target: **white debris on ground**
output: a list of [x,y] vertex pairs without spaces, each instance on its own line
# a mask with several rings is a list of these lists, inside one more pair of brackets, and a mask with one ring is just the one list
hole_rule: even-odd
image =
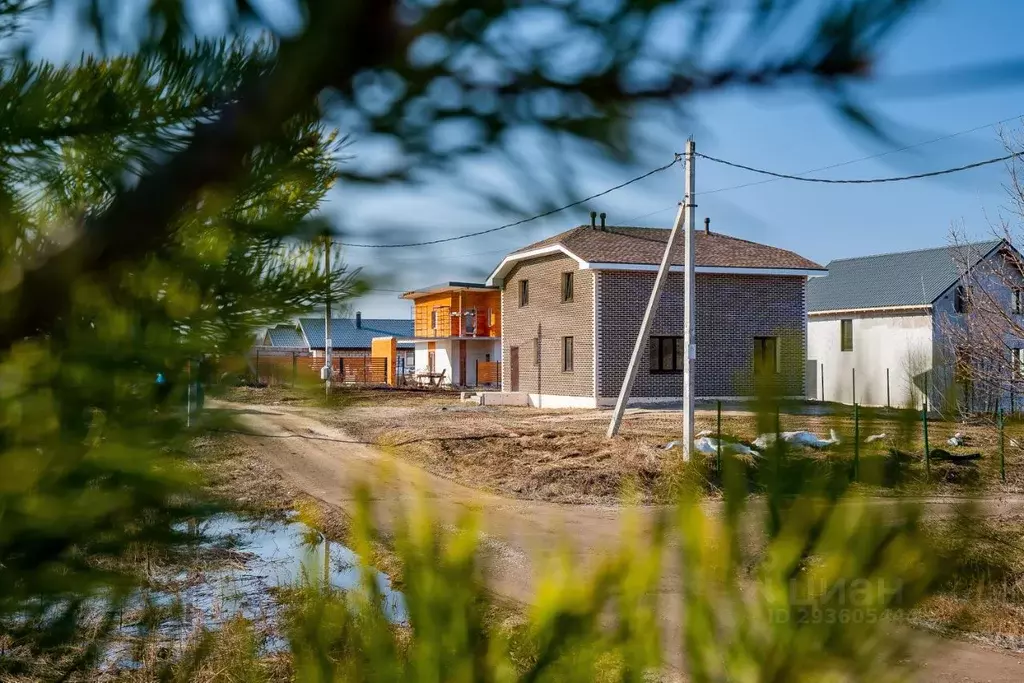
[[[704,436],[694,441],[695,450],[705,454],[717,454],[720,440]],[[723,453],[736,453],[744,455],[756,455],[755,451],[741,443],[722,440],[721,445]]]
[[882,433],[880,434],[876,434],[866,437],[865,443],[870,443],[887,438],[887,433]]
[[[839,438],[834,430],[830,430],[830,439],[823,439],[812,433],[807,431],[782,432],[779,436],[788,444],[802,446],[819,449],[826,448],[841,443]],[[761,435],[753,442],[753,446],[759,450],[764,450],[774,444],[776,439],[776,434],[770,433]]]
[[[718,453],[719,441],[708,436],[704,435],[694,440],[694,448],[696,451],[706,455],[713,455]],[[741,443],[722,440],[722,453],[735,453],[743,455],[757,455],[757,452]],[[681,441],[672,441],[663,446],[664,450],[671,450],[681,446]]]
[[965,437],[961,432],[957,432],[946,441],[948,445],[957,447],[964,446],[965,442]]

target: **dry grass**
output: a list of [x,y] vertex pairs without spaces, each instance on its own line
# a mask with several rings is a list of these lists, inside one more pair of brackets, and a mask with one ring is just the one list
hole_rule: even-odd
[[[635,411],[627,415],[618,439],[604,439],[609,411],[551,410],[416,402],[414,395],[382,406],[362,407],[351,404],[340,407],[330,419],[350,433],[408,459],[434,474],[477,488],[517,498],[580,504],[617,504],[627,487],[647,503],[671,500],[679,481],[710,472],[703,461],[697,473],[681,473],[678,451],[665,451],[662,446],[680,436],[681,413],[674,411]],[[866,414],[860,421],[860,471],[878,470],[879,493],[958,494],[980,486],[993,490],[1016,492],[1024,490],[1024,450],[1012,444],[1024,443],[1024,425],[1009,425],[1005,436],[1007,484],[999,482],[997,430],[991,423],[968,424],[936,421],[929,422],[929,446],[957,453],[982,452],[980,463],[956,464],[931,462],[930,478],[925,479],[921,425],[918,416]],[[820,471],[838,467],[852,472],[854,421],[851,415],[815,415],[781,414],[778,419],[781,431],[808,430],[826,437],[833,428],[845,445],[834,450],[793,452],[792,457],[806,457]],[[752,412],[729,411],[722,414],[722,433],[749,443],[759,434],[757,418]],[[716,417],[713,411],[697,411],[696,431],[716,431]],[[948,446],[945,441],[957,431],[966,434],[968,444],[961,448]],[[892,447],[902,452],[907,460],[893,473]],[[863,443],[867,435],[885,433],[887,437],[869,444]],[[706,490],[715,491],[709,480]]]
[[353,385],[340,385],[335,388],[328,402],[321,385],[300,385],[293,387],[279,385],[260,387],[239,386],[225,389],[218,398],[237,403],[268,405],[279,405],[286,404],[316,406],[328,405],[335,408],[383,406],[428,406],[459,405],[460,392],[444,389],[372,387]]

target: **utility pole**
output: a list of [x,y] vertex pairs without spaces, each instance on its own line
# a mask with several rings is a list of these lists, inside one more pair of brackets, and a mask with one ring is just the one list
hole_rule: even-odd
[[[609,439],[617,434],[635,380],[644,346],[649,338],[650,330],[657,312],[661,294],[672,264],[672,254],[685,220],[691,221],[686,227],[688,235],[692,230],[694,213],[688,197],[680,203],[675,222],[670,232],[663,256],[627,370],[606,435]],[[689,423],[691,432],[689,442],[684,442],[684,459],[688,461],[692,444],[692,405],[688,423],[684,420],[684,426]],[[692,158],[693,144],[691,139],[687,147],[687,160],[692,170]],[[687,175],[688,191],[692,182],[692,175]],[[688,237],[686,241],[692,253],[692,240]],[[689,323],[685,323],[684,330],[689,329]],[[684,361],[684,373],[687,366]],[[692,255],[688,261],[692,263]],[[689,394],[692,399],[692,390]]]
[[324,353],[326,370],[325,377],[325,388],[326,396],[329,400],[331,393],[331,375],[333,371],[332,358],[332,349],[333,345],[331,325],[331,277],[330,262],[331,240],[330,233],[326,233],[324,237],[325,245],[325,271],[326,279],[325,302],[325,349]]
[[683,460],[689,461],[693,446],[694,406],[695,381],[694,364],[696,357],[696,348],[693,335],[695,323],[695,252],[694,241],[695,219],[695,143],[692,137],[687,141],[684,161],[685,165],[686,182],[684,203],[687,211],[685,241],[686,260],[684,282],[685,314],[683,343],[686,350],[683,371],[684,380],[683,395]]

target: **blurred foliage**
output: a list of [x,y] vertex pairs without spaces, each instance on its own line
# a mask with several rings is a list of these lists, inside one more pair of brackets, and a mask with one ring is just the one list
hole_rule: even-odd
[[[849,494],[836,501],[807,497],[784,514],[782,527],[762,541],[754,519],[768,520],[761,510],[746,510],[743,496],[731,502],[728,515],[709,515],[692,495],[685,495],[675,511],[644,522],[638,512],[626,520],[620,545],[595,566],[583,570],[563,554],[543,571],[524,621],[495,620],[477,554],[480,535],[475,518],[469,515],[452,530],[442,532],[425,497],[404,511],[393,541],[405,581],[402,587],[409,623],[398,626],[388,620],[376,571],[363,563],[361,587],[342,593],[324,584],[316,572],[288,599],[285,629],[292,657],[292,677],[299,681],[646,681],[665,673],[665,664],[683,665],[691,681],[909,681],[912,673],[906,660],[913,637],[892,618],[917,604],[939,581],[938,564],[915,506],[895,504],[887,511]],[[236,674],[207,675],[202,672],[257,671],[265,658],[255,648],[225,656],[216,636],[206,634],[195,648],[163,665],[177,676],[161,680],[237,680]],[[371,556],[375,537],[369,491],[359,496],[352,546],[363,558]],[[679,640],[665,627],[665,613],[682,613]],[[672,604],[664,595],[677,588],[683,604]],[[153,680],[144,673],[127,672],[128,679]],[[234,628],[220,638],[236,639]],[[270,680],[266,674],[245,680]]]
[[[190,541],[181,523],[206,511],[198,477],[185,460],[184,391],[188,374],[215,376],[218,359],[246,351],[255,328],[304,311],[322,299],[328,286],[316,247],[299,245],[290,238],[308,229],[308,219],[334,181],[340,141],[309,111],[290,120],[278,139],[253,149],[231,187],[209,187],[177,220],[167,242],[141,260],[76,279],[61,317],[19,338],[0,355],[0,535],[0,629],[32,659],[56,656],[104,633],[96,627],[96,615],[111,614],[140,581],[140,567],[122,561],[127,548],[165,548]],[[266,44],[220,43],[197,44],[169,60],[157,56],[85,60],[76,66],[20,65],[7,72],[2,143],[3,156],[0,279],[8,283],[67,240],[82,239],[67,230],[80,216],[100,212],[133,178],[185,144],[190,126],[210,115],[217,102],[231,95],[248,72],[264,69],[271,51]],[[338,261],[330,283],[335,301],[362,290],[363,284]],[[168,379],[171,395],[160,398],[154,379],[159,371]],[[3,658],[0,669],[16,672],[29,662]],[[11,297],[0,297],[0,320],[9,304],[19,303]]]
[[[255,327],[289,318],[330,295],[336,302],[363,290],[360,280],[341,266],[326,279],[311,239],[328,227],[312,215],[338,176],[371,182],[419,180],[421,170],[449,170],[484,153],[505,154],[529,184],[522,205],[545,204],[571,183],[566,146],[579,144],[613,161],[633,161],[639,148],[630,122],[651,105],[668,105],[677,114],[692,94],[738,85],[766,87],[789,81],[817,87],[848,120],[871,127],[872,121],[848,95],[841,79],[866,77],[881,42],[917,3],[912,0],[758,0],[743,13],[711,0],[401,0],[311,0],[269,8],[246,0],[220,2],[222,41],[202,41],[199,15],[182,0],[122,3],[111,0],[0,0],[0,34],[6,38],[0,85],[7,104],[0,113],[0,588],[0,632],[24,656],[0,658],[0,674],[30,675],[38,661],[55,662],[63,679],[94,664],[120,604],[144,578],[128,549],[157,551],[187,542],[186,521],[207,512],[197,475],[188,464],[182,409],[185,378],[245,349]],[[411,522],[398,546],[405,560],[414,638],[404,646],[371,608],[370,597],[310,601],[294,621],[295,667],[304,678],[504,679],[514,675],[502,640],[482,624],[472,526],[445,542],[424,522]],[[564,680],[592,673],[637,681],[656,656],[649,591],[656,576],[658,535],[651,547],[630,547],[584,583],[566,566],[550,575],[532,622],[526,680]],[[61,67],[32,60],[39,21],[70,18],[90,56]],[[909,527],[882,538],[860,524],[868,513],[820,538],[873,552],[916,541]],[[344,138],[322,123],[326,118],[346,132],[391,144],[391,164],[340,166]],[[845,666],[855,650],[833,647],[841,633],[810,641],[805,652]],[[545,159],[523,162],[517,135],[524,132],[546,135]],[[853,558],[830,577],[904,569]],[[770,630],[759,642],[788,654],[790,631]],[[169,379],[170,395],[162,397],[153,382],[158,371]],[[499,204],[509,201],[474,183],[472,188]],[[232,669],[258,679],[242,658]],[[604,628],[607,610],[617,614],[614,630]],[[729,644],[710,638],[708,653]]]

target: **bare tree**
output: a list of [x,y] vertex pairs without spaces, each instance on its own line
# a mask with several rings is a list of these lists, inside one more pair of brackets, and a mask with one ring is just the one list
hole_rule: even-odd
[[[1000,406],[1005,410],[1015,410],[1024,394],[1024,311],[1024,258],[1019,248],[1024,242],[1024,169],[1018,156],[1007,162],[1008,179],[1004,186],[1008,199],[1006,210],[991,226],[997,244],[968,242],[963,225],[954,226],[951,232],[955,259],[961,278],[960,283],[945,296],[951,307],[939,313],[938,330],[943,342],[940,347],[948,392],[946,404],[966,412],[993,412]],[[1017,154],[1022,148],[1024,134],[1020,131],[1002,131],[1000,136],[1007,151]]]

